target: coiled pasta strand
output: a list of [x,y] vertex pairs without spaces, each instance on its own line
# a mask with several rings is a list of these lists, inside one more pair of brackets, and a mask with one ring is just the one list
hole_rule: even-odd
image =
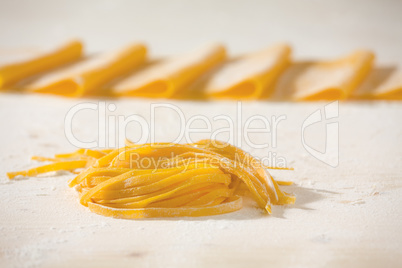
[[80,203],[88,208],[93,212],[106,216],[127,219],[157,217],[208,216],[232,212],[242,208],[242,195],[245,191],[238,191],[240,185],[244,185],[260,207],[270,214],[272,205],[281,205],[292,204],[296,201],[294,195],[283,192],[278,185],[290,185],[290,182],[277,182],[269,173],[266,166],[257,159],[244,151],[227,143],[214,140],[202,140],[196,143],[184,144],[158,143],[154,144],[135,144],[128,141],[125,147],[117,149],[94,150],[80,149],[72,153],[56,155],[54,158],[32,157],[36,160],[53,162],[46,165],[24,171],[7,173],[10,179],[19,175],[26,176],[34,176],[51,171],[64,170],[74,171],[79,174],[69,182],[69,187],[75,187],[80,196]]

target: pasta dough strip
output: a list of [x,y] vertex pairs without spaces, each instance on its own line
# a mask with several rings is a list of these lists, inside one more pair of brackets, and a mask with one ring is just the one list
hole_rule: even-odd
[[402,100],[402,70],[393,68],[382,67],[382,68],[374,68],[364,83],[353,93],[353,98],[358,99],[373,99],[396,100]]
[[275,98],[282,100],[331,100],[344,99],[350,96],[355,89],[361,84],[371,70],[374,60],[374,54],[368,51],[357,51],[343,58],[337,60],[325,62],[297,62],[290,66],[279,80],[275,90]]
[[35,92],[57,94],[72,97],[77,97],[89,94],[99,90],[108,83],[115,79],[127,74],[137,68],[145,62],[146,58],[146,47],[141,44],[133,44],[118,50],[90,57],[71,66],[44,75],[26,86],[27,90]]
[[27,59],[12,63],[9,63],[3,66],[0,66],[0,89],[12,86],[22,80],[33,76],[76,61],[82,57],[83,44],[79,41],[72,41],[52,51],[41,54]]
[[169,98],[182,91],[185,87],[189,85],[206,72],[210,70],[226,59],[226,49],[221,45],[209,45],[200,48],[187,54],[168,59],[150,66],[142,71],[136,73],[113,86],[113,91],[116,95],[123,96],[133,96]]
[[273,86],[278,77],[290,63],[290,56],[291,50],[289,46],[283,44],[279,44],[257,52],[252,53],[236,58],[225,63],[206,77],[196,86],[195,90],[200,90],[209,97],[216,98],[249,99],[256,99],[269,96],[273,90]]

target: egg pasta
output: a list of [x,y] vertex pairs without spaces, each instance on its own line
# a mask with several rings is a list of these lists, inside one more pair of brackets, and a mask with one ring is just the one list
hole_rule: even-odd
[[260,161],[244,151],[227,143],[214,140],[202,140],[196,143],[184,144],[159,143],[155,144],[136,144],[128,142],[124,148],[101,150],[80,149],[73,153],[57,155],[53,158],[32,157],[36,160],[53,162],[46,165],[24,171],[12,172],[7,174],[10,179],[20,176],[34,176],[51,171],[66,170],[76,172],[77,176],[69,182],[69,187],[75,187],[79,194],[81,204],[88,207],[92,212],[110,217],[131,219],[135,218],[199,216],[207,216],[232,212],[242,208],[242,192],[238,190],[242,185],[246,187],[260,208],[271,214],[271,206],[291,204],[295,203],[295,197],[282,191],[278,185],[288,185],[292,183],[275,181],[264,165]]
[[305,100],[309,101],[316,100],[335,100],[348,98],[364,80],[369,73],[374,63],[374,54],[369,51],[360,50],[336,60],[330,61],[313,61],[297,62],[293,64],[287,69],[279,80],[275,90],[276,98],[282,100],[293,100],[300,101]]
[[23,80],[42,73],[43,72],[50,71],[54,69],[73,62],[81,58],[83,53],[83,44],[79,41],[71,41],[51,51],[40,54],[4,64],[0,64],[0,88],[14,87],[19,82]]
[[122,96],[136,96],[162,98],[169,98],[179,94],[204,74],[221,63],[226,59],[226,50],[224,46],[217,44],[213,44],[204,46],[185,54],[160,61],[128,77],[112,86],[112,90],[115,95]]
[[213,98],[244,99],[256,99],[269,97],[272,93],[274,84],[277,79],[290,63],[291,48],[287,45],[283,44],[279,44],[259,51],[235,58],[226,62],[206,77],[195,86],[195,90],[199,90],[208,97]]
[[104,86],[116,79],[126,75],[140,66],[146,61],[146,57],[147,51],[145,46],[141,44],[133,44],[123,48],[113,51],[92,56],[65,68],[53,71],[42,76],[26,86],[26,90],[34,92],[61,95],[69,97],[79,97],[84,95],[93,94],[98,95],[102,88]]

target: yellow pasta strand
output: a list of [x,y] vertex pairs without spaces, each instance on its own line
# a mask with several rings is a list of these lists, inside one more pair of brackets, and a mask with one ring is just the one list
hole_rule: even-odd
[[132,219],[146,218],[165,217],[190,217],[209,216],[223,214],[233,212],[242,209],[242,201],[241,197],[236,196],[231,198],[226,202],[218,205],[203,207],[199,208],[199,207],[163,208],[151,208],[129,209],[122,209],[114,208],[93,203],[88,203],[88,208],[93,212],[105,216],[117,218]]
[[[171,144],[167,143],[151,144],[134,144],[128,141],[125,147],[113,150],[94,150],[80,149],[72,153],[55,155],[55,158],[47,158],[35,157],[38,161],[50,161],[54,163],[24,171],[7,173],[10,179],[18,175],[27,176],[35,176],[42,173],[60,170],[68,170],[73,171],[84,168],[68,185],[75,188],[80,194],[80,203],[88,207],[93,212],[106,216],[129,219],[138,218],[160,217],[207,216],[232,212],[242,208],[242,198],[238,194],[245,194],[244,190],[238,190],[242,184],[245,190],[251,193],[258,205],[268,213],[271,213],[271,206],[291,204],[295,203],[295,197],[280,190],[279,185],[291,185],[291,182],[275,181],[260,161],[244,151],[229,144],[213,140],[202,140],[193,144]],[[144,165],[140,160],[148,159],[150,164]]]
[[49,172],[61,170],[72,170],[85,167],[87,163],[87,161],[83,160],[79,160],[75,161],[72,161],[58,162],[51,164],[42,166],[24,171],[16,172],[11,172],[7,173],[7,176],[11,179],[19,175],[24,176],[37,176],[37,175]]

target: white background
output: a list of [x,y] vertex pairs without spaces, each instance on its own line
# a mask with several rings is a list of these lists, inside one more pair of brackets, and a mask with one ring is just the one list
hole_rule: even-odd
[[241,53],[264,47],[275,42],[286,41],[293,45],[296,56],[321,58],[326,57],[336,57],[350,52],[355,49],[362,48],[372,49],[377,53],[379,61],[388,63],[401,62],[402,22],[401,16],[402,8],[402,1],[394,0],[363,0],[351,1],[347,0],[327,1],[308,0],[294,1],[217,1],[213,0],[193,1],[118,1],[86,1],[58,1],[48,0],[26,1],[17,0],[13,1],[1,0],[0,5],[0,46],[9,47],[24,45],[34,45],[38,46],[58,44],[69,38],[82,38],[87,44],[89,51],[100,51],[115,48],[132,41],[144,41],[149,44],[153,53],[157,55],[181,53],[206,42],[217,41],[224,42],[233,53]]

